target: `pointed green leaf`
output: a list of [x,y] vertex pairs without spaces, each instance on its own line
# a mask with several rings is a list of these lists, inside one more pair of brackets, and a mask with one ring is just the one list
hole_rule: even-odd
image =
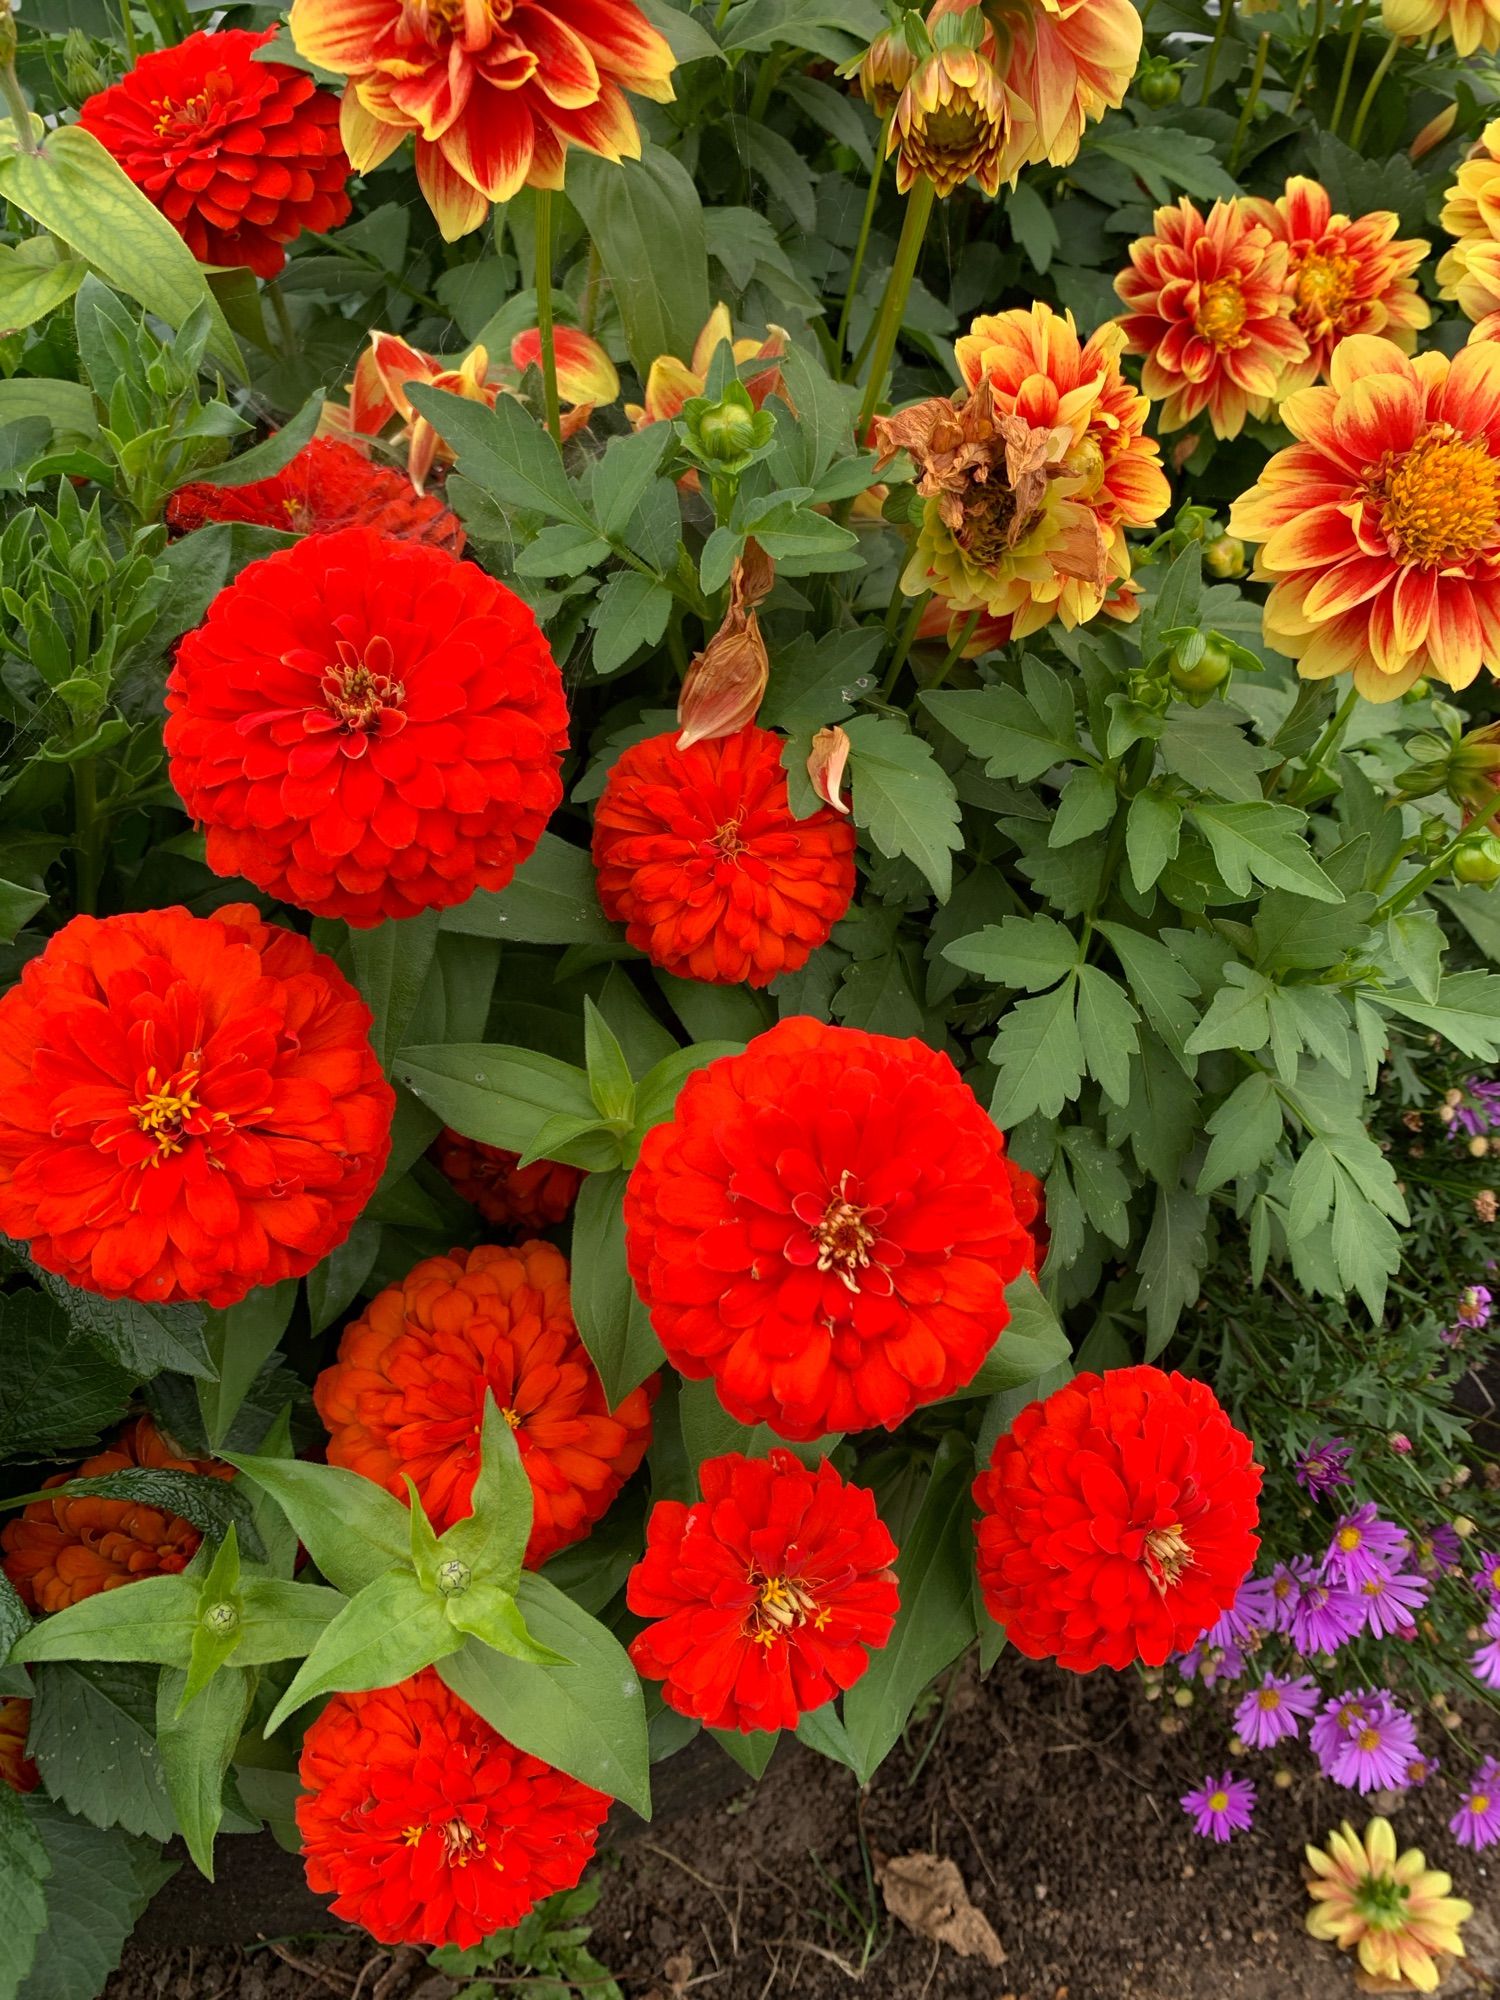
[[278,1503],[320,1570],[346,1595],[353,1596],[396,1563],[404,1564],[409,1558],[410,1526],[406,1507],[372,1481],[348,1470],[296,1460],[227,1453],[228,1460]]
[[266,1723],[264,1732],[268,1737],[297,1709],[322,1693],[390,1687],[440,1660],[464,1643],[463,1635],[449,1623],[443,1600],[427,1591],[410,1569],[391,1569],[361,1590],[327,1626]]
[[224,1780],[246,1722],[255,1687],[255,1675],[238,1668],[222,1674],[191,1703],[185,1674],[164,1668],[159,1684],[156,1721],[156,1734],[166,1786],[179,1827],[195,1865],[210,1880],[214,1880],[213,1843],[222,1818]]
[[85,1598],[37,1622],[19,1636],[12,1649],[11,1659],[22,1662],[78,1660],[141,1662],[187,1666],[197,1622],[198,1580],[185,1576],[140,1577],[125,1589]]

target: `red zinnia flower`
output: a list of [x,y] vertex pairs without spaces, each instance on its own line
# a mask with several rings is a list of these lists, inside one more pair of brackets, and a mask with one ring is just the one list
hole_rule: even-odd
[[779,1448],[760,1460],[734,1453],[706,1460],[698,1467],[703,1500],[690,1506],[674,1501],[657,1502],[648,1520],[646,1553],[628,1577],[627,1605],[637,1615],[653,1621],[630,1644],[631,1659],[643,1677],[661,1681],[666,1705],[713,1728],[749,1731],[795,1728],[802,1714],[820,1707],[857,1681],[869,1665],[869,1650],[886,1644],[898,1607],[894,1543],[868,1490],[845,1482],[825,1459],[816,1473]]
[[592,849],[601,904],[610,919],[624,923],[629,941],[672,974],[712,983],[765,984],[802,966],[846,913],[855,890],[855,832],[849,821],[824,806],[800,821],[790,810],[786,775],[779,761],[784,739],[755,726],[679,751],[670,732],[628,747],[615,763],[597,807]]
[[214,521],[243,521],[302,534],[336,531],[351,526],[365,526],[385,535],[431,544],[461,555],[466,540],[459,520],[436,498],[415,493],[408,479],[394,469],[374,464],[362,449],[336,438],[320,437],[312,439],[281,471],[265,479],[234,487],[192,482],[171,495],[165,515],[170,528],[182,535]]
[[408,1476],[439,1533],[469,1514],[486,1392],[490,1391],[513,1429],[534,1493],[534,1519],[525,1559],[532,1568],[589,1532],[639,1465],[649,1444],[656,1377],[631,1392],[613,1413],[570,1313],[567,1261],[555,1247],[534,1241],[514,1250],[491,1245],[426,1260],[376,1297],[342,1335],[337,1361],[316,1380],[314,1401],[329,1432],[328,1461],[362,1473],[404,1501]]
[[334,1893],[333,1914],[368,1930],[379,1943],[466,1947],[515,1924],[543,1899],[578,1883],[611,1803],[606,1796],[515,1747],[457,1698],[430,1668],[397,1685],[376,1691],[336,1694],[306,1732],[299,1768],[304,1791],[295,1804],[309,1886],[318,1894]]
[[632,1276],[672,1364],[690,1379],[712,1378],[725,1409],[745,1424],[766,1421],[782,1436],[803,1439],[880,1424],[893,1429],[917,1406],[948,1396],[971,1379],[1009,1319],[1004,1287],[1036,1261],[1022,1208],[1035,1209],[1037,1183],[1005,1158],[1004,1141],[948,1058],[924,1044],[793,1017],[686,1079],[671,1117],[648,1132],[626,1192],[627,1255]]
[[458,1194],[494,1227],[529,1237],[564,1220],[572,1208],[584,1176],[577,1167],[540,1159],[521,1169],[520,1154],[472,1140],[445,1127],[431,1150],[434,1161]]
[[394,1095],[369,1044],[370,1010],[335,965],[296,933],[263,923],[252,905],[228,905],[201,919],[180,908],[71,920],[0,999],[0,1231],[28,1244],[36,1262],[86,1290],[156,1302],[190,1299],[228,1307],[253,1288],[304,1274],[342,1241],[378,1181],[387,1159]]
[[1028,1405],[996,1442],[989,1469],[976,1481],[979,1584],[987,1607],[1019,1652],[1081,1672],[1142,1662],[1155,1666],[1192,1645],[1231,1604],[1257,1553],[1257,1499],[1262,1475],[1249,1440],[1233,1426],[1207,1384],[1145,1365],[1079,1376],[1047,1398]]
[[28,1698],[14,1697],[0,1701],[0,1781],[19,1793],[25,1794],[34,1791],[40,1783],[40,1775],[34,1762],[26,1753],[32,1704]]
[[[146,1576],[181,1573],[196,1552],[202,1539],[200,1531],[186,1520],[138,1501],[83,1495],[32,1502],[0,1532],[4,1572],[30,1610],[47,1614]],[[48,1487],[143,1467],[232,1479],[232,1469],[214,1460],[192,1461],[175,1455],[147,1416],[126,1425],[114,1443],[70,1470],[45,1480]]]
[[195,257],[204,264],[248,267],[263,279],[274,279],[286,263],[284,246],[306,230],[323,233],[345,221],[352,209],[345,187],[351,171],[339,134],[339,101],[300,70],[253,59],[276,33],[271,27],[259,33],[238,29],[194,33],[179,45],[143,55],[119,83],[87,99],[79,119],[183,237]]
[[221,875],[240,877],[315,914],[342,917],[357,928],[463,902],[478,888],[501,890],[534,847],[562,792],[557,766],[568,737],[562,679],[530,610],[504,585],[443,551],[353,528],[313,537],[249,566],[215,598],[204,624],[183,640],[167,686],[169,770],[189,814],[207,827],[207,862]]

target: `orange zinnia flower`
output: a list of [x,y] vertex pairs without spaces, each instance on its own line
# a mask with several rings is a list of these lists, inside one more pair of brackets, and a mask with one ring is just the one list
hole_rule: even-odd
[[1303,678],[1323,678],[1350,671],[1360,692],[1373,700],[1393,700],[1422,675],[1466,687],[1486,663],[1500,660],[1500,345],[1471,344],[1451,360],[1436,352],[1409,359],[1386,340],[1356,335],[1334,350],[1330,386],[1307,388],[1286,399],[1280,418],[1299,442],[1271,457],[1258,482],[1231,510],[1231,533],[1259,544],[1255,577],[1274,583],[1263,610],[1266,641],[1295,660]]
[[1414,40],[1432,34],[1440,41],[1452,39],[1456,55],[1467,58],[1481,48],[1490,53],[1500,50],[1500,0],[1383,0],[1382,20],[1389,33],[1404,40]]
[[471,1140],[446,1127],[432,1146],[432,1158],[462,1199],[470,1203],[490,1225],[527,1238],[564,1220],[572,1208],[584,1176],[573,1166],[543,1159],[521,1168],[519,1153]]
[[490,1245],[425,1260],[378,1296],[342,1334],[337,1361],[318,1376],[313,1398],[329,1433],[328,1461],[360,1472],[403,1500],[409,1476],[439,1532],[468,1515],[479,1459],[480,1423],[489,1391],[512,1427],[533,1489],[535,1515],[525,1561],[533,1568],[589,1532],[640,1463],[649,1444],[656,1377],[631,1392],[613,1413],[571,1317],[567,1262],[556,1248],[536,1240],[514,1250]]
[[[202,1533],[187,1521],[139,1501],[79,1495],[32,1503],[0,1532],[1,1567],[30,1610],[47,1614],[146,1576],[181,1573],[199,1547]],[[43,1483],[50,1487],[142,1467],[233,1478],[232,1469],[217,1462],[189,1460],[175,1455],[147,1416],[126,1425],[112,1445],[83,1461],[74,1471],[56,1474]]]
[[35,1790],[41,1781],[35,1762],[26,1754],[32,1704],[28,1698],[13,1697],[0,1701],[0,1781],[19,1793],[25,1794]]
[[1277,389],[1281,397],[1327,376],[1330,357],[1339,340],[1355,333],[1382,335],[1409,354],[1415,346],[1417,330],[1428,325],[1432,316],[1413,276],[1431,246],[1423,239],[1394,240],[1400,218],[1392,211],[1375,211],[1355,219],[1333,213],[1330,195],[1317,181],[1295,175],[1277,200],[1245,199],[1243,211],[1289,247],[1288,283],[1294,302],[1292,317],[1308,344],[1307,359],[1286,366]]
[[1130,311],[1122,317],[1131,352],[1145,356],[1143,387],[1152,400],[1161,400],[1160,429],[1180,429],[1206,410],[1216,437],[1238,436],[1249,414],[1266,415],[1287,369],[1308,359],[1308,342],[1291,317],[1295,301],[1288,284],[1291,251],[1237,202],[1216,202],[1206,219],[1185,196],[1177,205],[1155,211],[1155,234],[1134,241],[1129,250],[1132,268],[1116,277],[1115,288]]
[[414,493],[408,479],[393,469],[371,463],[365,448],[329,435],[312,438],[279,473],[238,487],[193,482],[172,493],[165,516],[171,530],[183,535],[213,521],[244,521],[302,534],[334,532],[347,526],[368,526],[383,534],[439,546],[458,556],[464,550],[465,534],[457,518],[437,498]]
[[523,185],[560,190],[570,143],[614,161],[640,158],[640,138],[624,90],[664,103],[673,101],[671,48],[630,0],[466,0],[295,0],[288,21],[296,50],[320,68],[348,77],[341,122],[344,145],[356,172],[369,172],[413,134],[418,183],[447,241],[481,226],[493,204],[507,202]]
[[1447,190],[1439,225],[1457,240],[1439,262],[1436,273],[1443,298],[1456,301],[1469,318],[1479,322],[1500,311],[1500,122],[1488,123],[1472,155],[1459,166],[1455,183]]

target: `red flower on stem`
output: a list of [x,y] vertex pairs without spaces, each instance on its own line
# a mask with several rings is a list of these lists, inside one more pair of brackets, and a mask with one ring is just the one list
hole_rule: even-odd
[[434,1162],[459,1194],[495,1229],[530,1237],[563,1221],[571,1211],[584,1177],[581,1170],[563,1163],[539,1159],[522,1169],[518,1153],[471,1140],[446,1127],[431,1148]]
[[166,517],[170,529],[183,535],[213,521],[243,521],[300,534],[329,533],[355,525],[462,554],[465,532],[455,515],[436,498],[415,493],[404,474],[374,463],[360,447],[332,437],[316,437],[278,473],[237,487],[194,482],[177,489],[168,502]]

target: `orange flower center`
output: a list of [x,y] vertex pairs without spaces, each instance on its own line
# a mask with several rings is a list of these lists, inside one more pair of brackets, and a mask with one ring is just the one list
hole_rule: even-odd
[[158,1159],[164,1159],[181,1151],[191,1122],[204,1108],[194,1092],[200,1074],[196,1066],[190,1066],[164,1082],[153,1065],[146,1074],[147,1090],[141,1101],[130,1106],[129,1110],[139,1129],[155,1140]]
[[1500,536],[1500,464],[1482,443],[1465,439],[1449,424],[1436,424],[1404,454],[1387,454],[1377,467],[1370,486],[1380,513],[1380,525],[1392,555],[1407,563],[1428,568],[1464,563]]
[[717,851],[720,858],[732,861],[744,850],[746,844],[742,837],[743,815],[743,809],[732,818],[719,826],[706,844]]
[[1358,1747],[1367,1751],[1378,1748],[1381,1740],[1379,1730],[1370,1727],[1366,1727],[1360,1731],[1356,1740]]
[[[425,40],[435,48],[455,39],[468,49],[484,48],[513,13],[514,0],[405,0],[402,23],[408,39]],[[515,81],[527,81],[537,68],[537,58],[529,52],[521,51],[529,60],[526,76]],[[507,74],[500,87],[513,87],[513,79]]]
[[1339,328],[1345,310],[1357,286],[1358,266],[1350,257],[1312,253],[1307,254],[1296,274],[1293,287],[1297,310],[1296,317],[1306,332],[1314,338],[1325,337]]
[[748,1633],[753,1642],[766,1646],[811,1621],[816,1629],[822,1629],[830,1615],[827,1609],[820,1608],[813,1594],[801,1583],[784,1575],[765,1577],[752,1573],[750,1580],[757,1588],[756,1600],[750,1611]]
[[1193,1552],[1182,1531],[1180,1523],[1152,1530],[1145,1536],[1144,1553],[1148,1573],[1159,1594],[1176,1585],[1185,1570],[1192,1565]]
[[368,731],[377,726],[383,711],[400,712],[407,694],[403,683],[393,677],[394,656],[388,641],[378,636],[369,641],[364,659],[347,639],[336,642],[340,664],[322,677],[321,688],[328,710],[347,732]]
[[469,1861],[487,1853],[486,1845],[464,1819],[456,1815],[443,1824],[440,1829],[445,1845],[445,1857],[450,1865],[462,1868],[468,1865]]
[[503,1408],[500,1413],[509,1427],[514,1431],[519,1430],[521,1423],[520,1413],[514,1408],[508,1406]]
[[1194,325],[1201,337],[1217,348],[1243,345],[1248,337],[1241,332],[1249,313],[1237,278],[1224,277],[1212,281],[1202,288],[1199,305],[1194,315]]
[[158,136],[165,137],[174,127],[183,125],[201,127],[208,118],[211,103],[210,92],[204,90],[178,103],[166,98],[152,101],[152,109],[157,112],[154,130]]
[[1488,1794],[1476,1793],[1470,1796],[1469,1808],[1474,1815],[1479,1816],[1488,1813],[1492,1802]]

